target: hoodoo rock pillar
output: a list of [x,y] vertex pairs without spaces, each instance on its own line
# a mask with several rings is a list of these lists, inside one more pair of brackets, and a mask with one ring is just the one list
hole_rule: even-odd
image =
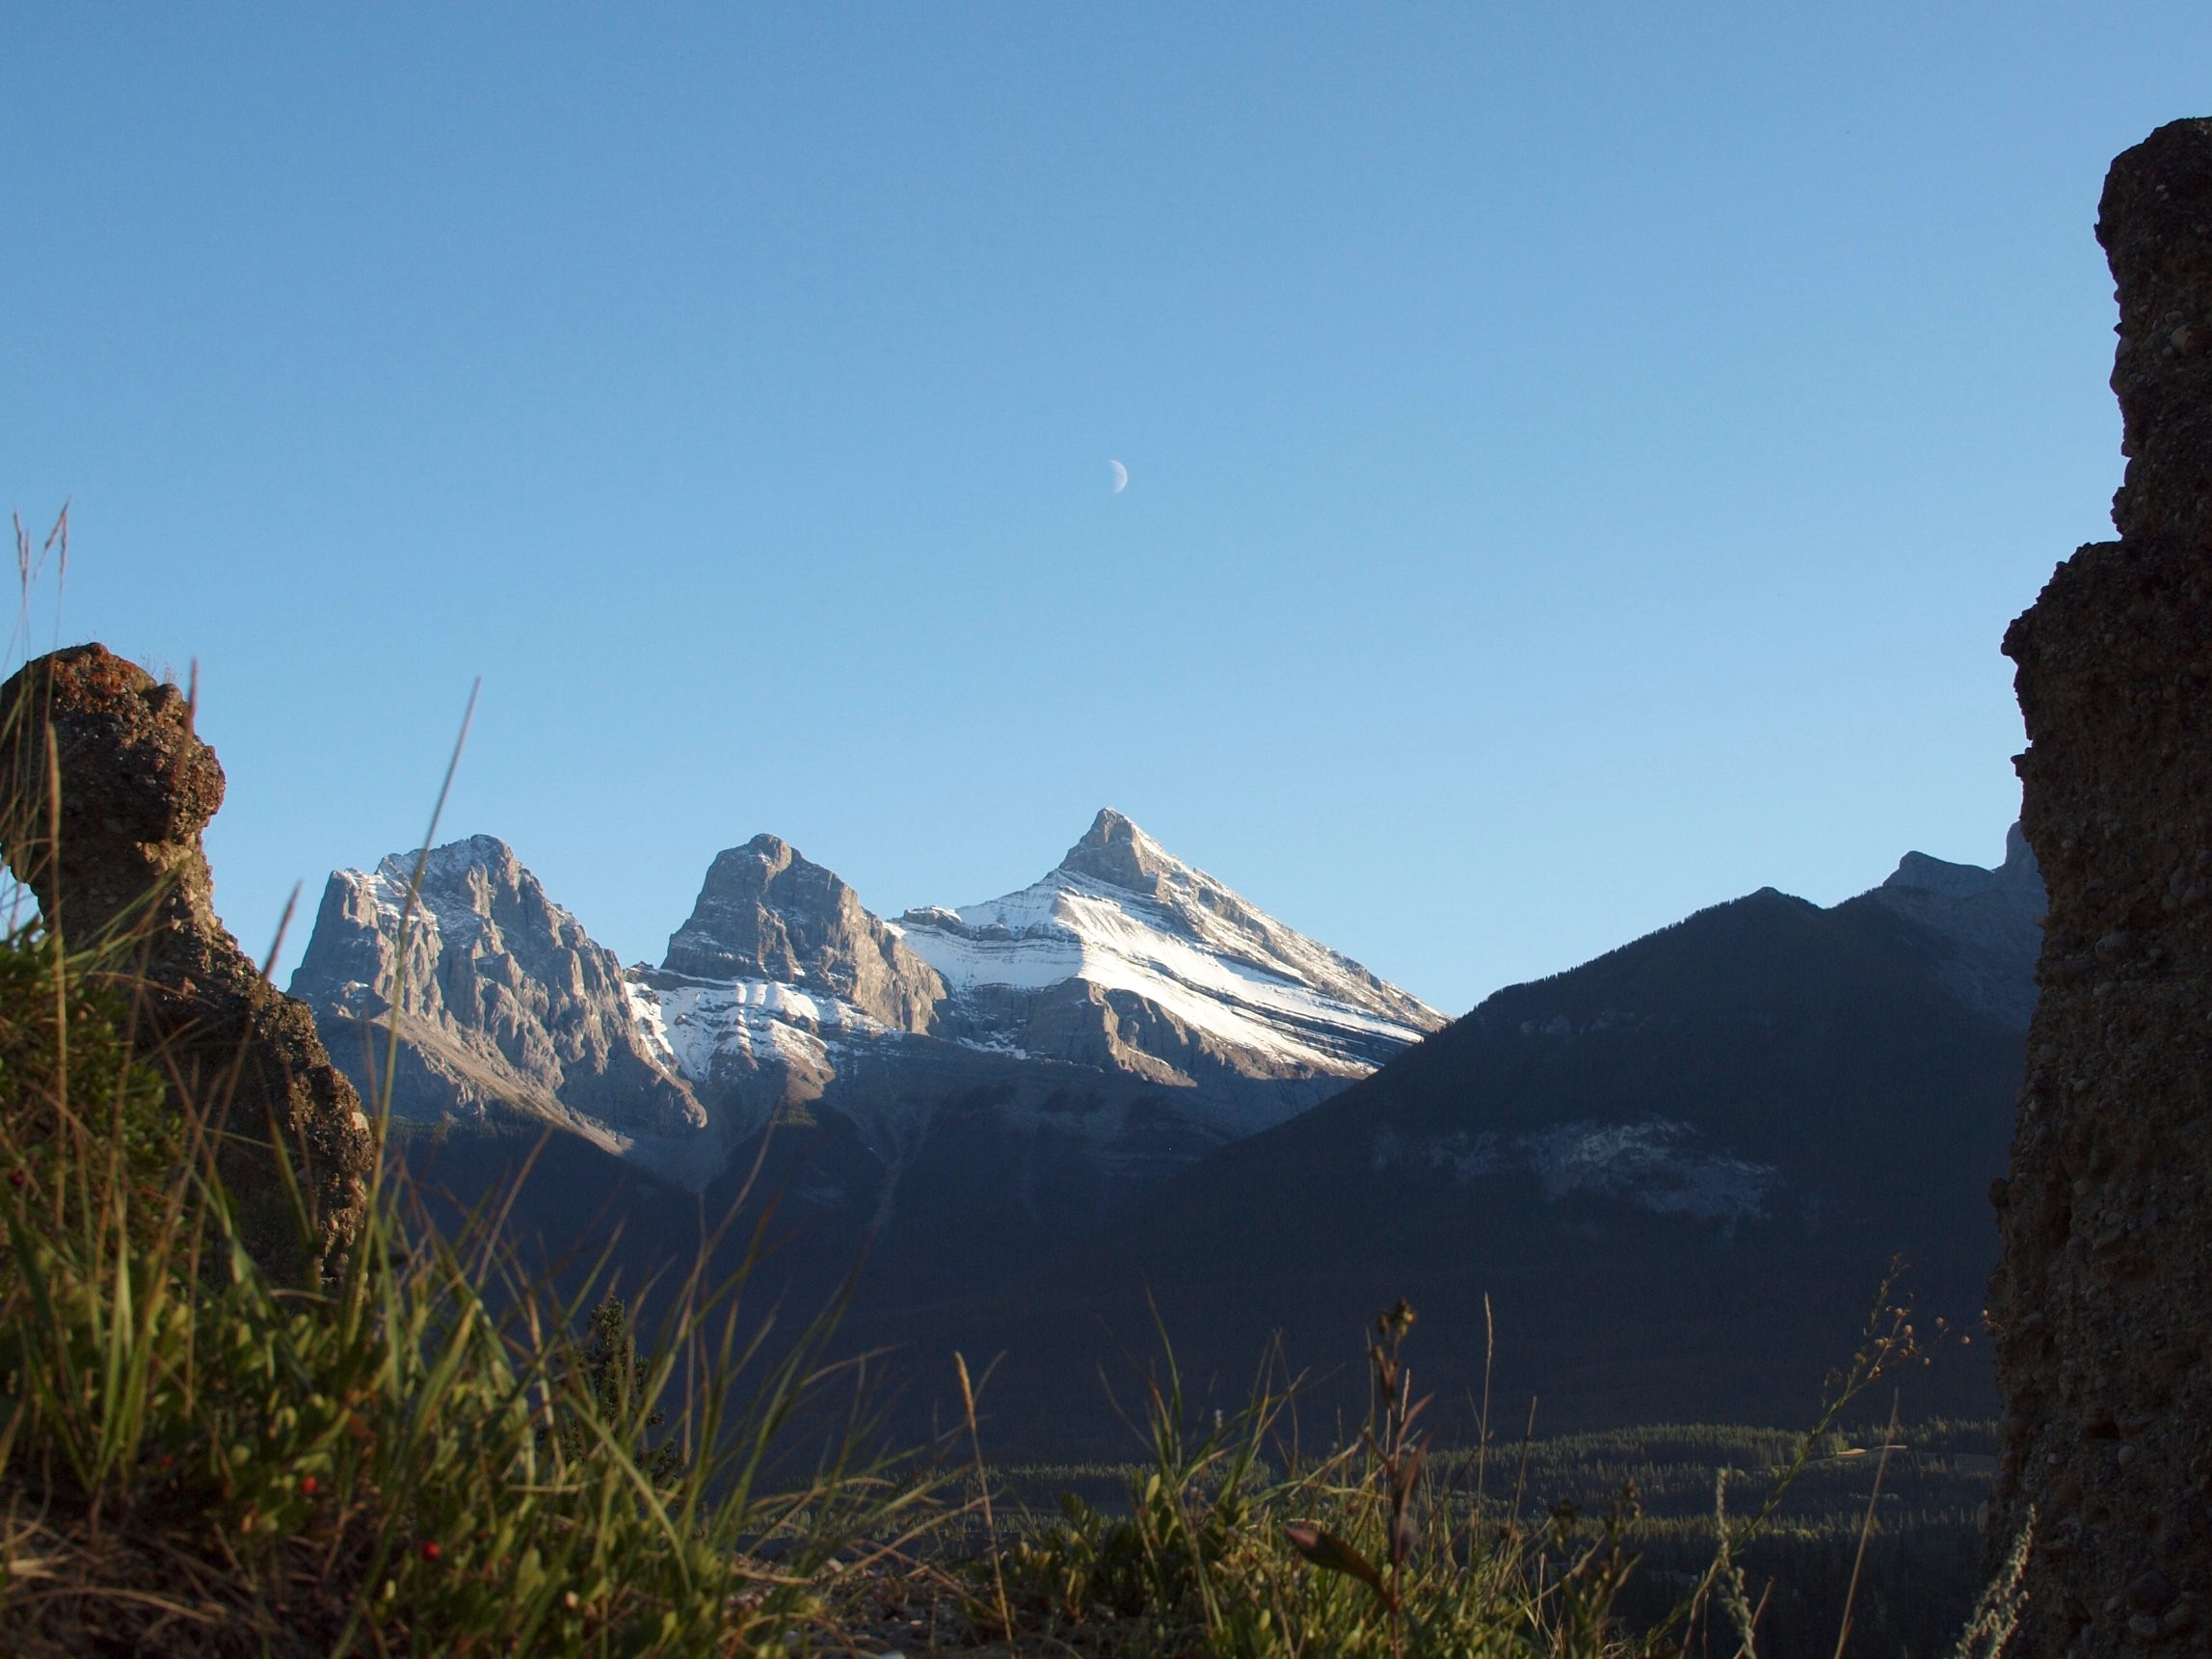
[[2023,1622],[2009,1652],[2037,1658],[2201,1649],[2212,1624],[2212,120],[2168,124],[2112,164],[2096,227],[2116,280],[2120,317],[2113,386],[2121,407],[2127,468],[2112,512],[2120,539],[2077,550],[2006,635],[2031,747],[2020,758],[2024,826],[2048,886],[2050,903],[2010,1177],[1994,1190],[2005,1246],[1989,1307],[2005,1412],[1989,1549],[1997,1560],[2034,1517]]

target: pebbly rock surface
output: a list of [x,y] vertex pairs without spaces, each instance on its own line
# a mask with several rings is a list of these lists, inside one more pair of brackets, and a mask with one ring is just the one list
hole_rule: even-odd
[[[223,1164],[242,1238],[263,1267],[295,1281],[333,1267],[358,1232],[366,1179],[375,1157],[370,1129],[354,1087],[330,1059],[308,1007],[279,993],[216,918],[200,833],[222,802],[226,781],[213,751],[197,736],[185,696],[95,643],[40,656],[0,686],[0,800],[11,804],[1,830],[9,862],[70,949],[111,946],[113,972],[133,981],[141,1046],[170,1073],[173,1097],[217,1114],[232,1139]],[[280,1136],[295,1164],[313,1237],[302,1240],[293,1206],[268,1150],[271,1132]],[[43,805],[50,797],[45,733],[51,728],[61,782],[58,862]]]
[[2120,317],[2113,386],[2121,407],[2127,472],[2113,508],[2120,541],[2082,547],[2006,634],[2031,746],[2017,762],[2024,785],[2023,823],[2049,889],[2050,906],[2009,1179],[1994,1188],[2005,1249],[1988,1308],[2006,1410],[1989,1543],[1994,1559],[2035,1514],[2025,1621],[2009,1652],[2039,1659],[2161,1650],[2203,1652],[2212,1613],[2212,120],[2169,124],[2113,163],[2096,228],[2116,280]]
[[[623,968],[494,837],[478,836],[416,854],[389,855],[373,871],[334,870],[327,885],[309,944],[291,981],[291,993],[312,1006],[334,1054],[369,1101],[381,1101],[388,1055],[393,1117],[412,1123],[483,1122],[501,1115],[554,1124],[690,1186],[715,1173],[724,1148],[688,1084],[663,1067],[641,1034]],[[412,912],[407,899],[419,857],[422,874]]]

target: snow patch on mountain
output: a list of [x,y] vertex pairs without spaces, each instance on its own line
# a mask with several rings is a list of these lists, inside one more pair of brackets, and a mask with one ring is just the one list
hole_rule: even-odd
[[717,1057],[823,1064],[830,1057],[829,1036],[872,1041],[885,1037],[891,1029],[849,1003],[772,981],[684,979],[660,972],[650,982],[635,969],[625,985],[630,1011],[649,1046],[665,1066],[696,1084],[711,1078]]
[[1552,1202],[1577,1196],[1620,1197],[1653,1213],[1728,1223],[1762,1217],[1783,1178],[1777,1168],[1706,1147],[1692,1126],[1657,1117],[1631,1122],[1574,1121],[1507,1139],[1493,1132],[1460,1132],[1439,1137],[1413,1137],[1392,1127],[1376,1131],[1372,1145],[1372,1167],[1378,1172],[1401,1170],[1442,1177],[1456,1185],[1519,1169],[1531,1174]]
[[1574,1194],[1624,1197],[1652,1212],[1706,1219],[1733,1220],[1764,1217],[1768,1197],[1781,1179],[1777,1168],[1705,1149],[1690,1125],[1656,1119],[1634,1123],[1571,1122],[1520,1139],[1546,1195],[1555,1200]]

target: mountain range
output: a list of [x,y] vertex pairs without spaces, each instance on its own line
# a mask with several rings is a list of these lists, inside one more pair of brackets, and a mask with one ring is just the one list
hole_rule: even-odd
[[[1347,958],[1268,918],[1215,879],[1170,856],[1123,815],[1104,810],[1053,871],[1026,889],[984,903],[877,918],[839,877],[767,834],[717,855],[660,965],[623,967],[556,903],[502,842],[484,836],[332,874],[290,991],[312,1007],[333,1055],[373,1101],[388,1069],[392,1118],[409,1131],[461,1132],[459,1158],[501,1165],[517,1142],[551,1128],[566,1157],[588,1147],[661,1186],[706,1194],[772,1142],[785,1204],[850,1252],[871,1240],[920,1278],[967,1286],[996,1259],[1026,1260],[1083,1227],[1104,1224],[1161,1180],[1224,1144],[1292,1118],[1444,1024],[1444,1017]],[[948,1251],[940,1217],[955,1209],[975,1248]]]
[[[2035,990],[2043,886],[2017,830],[1996,870],[1908,855],[1883,886],[1826,909],[1768,888],[1699,913],[1563,974],[1499,991],[1452,1025],[1293,1121],[1226,1148],[1159,1189],[1126,1226],[1086,1239],[1026,1284],[921,1318],[879,1317],[867,1334],[928,1353],[1001,1353],[999,1430],[1010,1442],[1049,1450],[1066,1443],[1070,1403],[1097,1397],[1100,1356],[1156,1351],[1155,1321],[1170,1333],[1185,1372],[1233,1399],[1276,1339],[1293,1369],[1316,1369],[1307,1409],[1360,1413],[1366,1385],[1355,1361],[1366,1322],[1401,1296],[1423,1315],[1414,1350],[1446,1435],[1471,1433],[1486,1382],[1516,1432],[1533,1398],[1555,1431],[1657,1420],[1809,1422],[1826,1371],[1844,1361],[1895,1256],[1933,1364],[1905,1379],[1907,1412],[1988,1415],[1996,1399],[1979,1316],[1998,1249],[1988,1184],[2004,1172]],[[1112,1446],[1123,1432],[1099,1408],[1082,1418],[1085,1452]]]
[[[1122,1432],[1096,1380],[1101,1357],[1149,1351],[1159,1317],[1197,1374],[1227,1386],[1275,1336],[1300,1365],[1354,1356],[1364,1320],[1399,1294],[1421,1306],[1429,1358],[1471,1398],[1490,1299],[1501,1386],[1547,1393],[1553,1426],[1663,1416],[1800,1417],[1894,1251],[1912,1257],[1922,1298],[1970,1320],[1995,1250],[1983,1191],[2002,1164],[2039,948],[2040,880],[2015,829],[1995,870],[1908,854],[1883,886],[1826,910],[1769,890],[1711,909],[1556,977],[1501,991],[1456,1022],[1257,910],[1107,810],[1043,880],[995,901],[876,918],[842,880],[770,835],[718,854],[659,967],[618,965],[497,841],[482,837],[333,876],[293,985],[370,1099],[389,1068],[393,1116],[417,1170],[466,1203],[535,1160],[512,1223],[554,1253],[610,1247],[629,1284],[737,1239],[772,1205],[779,1287],[815,1298],[850,1282],[849,1340],[908,1354],[914,1420],[940,1409],[950,1351],[1006,1355],[993,1397],[1003,1443],[1048,1454],[1108,1448]],[[1983,1409],[1989,1386],[1977,1351],[1960,1350],[1923,1390],[1931,1408]]]

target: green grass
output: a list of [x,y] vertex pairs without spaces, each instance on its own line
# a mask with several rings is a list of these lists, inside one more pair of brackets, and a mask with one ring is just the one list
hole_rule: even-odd
[[[1647,1631],[1663,1623],[1703,1580],[1719,1541],[1715,1513],[1715,1481],[1726,1469],[1730,1511],[1753,1511],[1795,1459],[1802,1432],[1728,1425],[1657,1425],[1430,1454],[1430,1501],[1459,1528],[1505,1528],[1510,1516],[1603,1515],[1631,1487],[1639,1508],[1621,1529],[1621,1546],[1637,1563],[1613,1597],[1611,1609],[1624,1632]],[[1899,1429],[1886,1467],[1854,1614],[1853,1652],[1934,1654],[1951,1649],[1983,1585],[1981,1507],[1993,1478],[1994,1423],[1934,1420]],[[1739,1552],[1748,1601],[1759,1606],[1758,1651],[1766,1659],[1832,1654],[1868,1507],[1882,1434],[1828,1432],[1785,1493],[1771,1530]],[[1063,1520],[1057,1495],[1072,1490],[1095,1512],[1125,1518],[1153,1463],[1010,1465],[991,1472],[1009,1507],[1004,1522],[1017,1537],[1049,1539]],[[1262,1486],[1285,1483],[1283,1463],[1263,1459],[1257,1473]],[[1600,1527],[1594,1519],[1580,1523],[1580,1536],[1594,1539]]]
[[[1141,1411],[1147,1455],[1126,1464],[1028,1465],[969,1471],[970,1522],[957,1536],[969,1582],[967,1640],[1001,1637],[1026,1652],[1393,1655],[1754,1653],[1776,1659],[1834,1650],[1837,1631],[1851,1618],[1856,1653],[1948,1650],[1966,1621],[1980,1585],[1977,1508],[1987,1485],[1990,1425],[1934,1422],[1851,1440],[1838,1425],[1886,1378],[1923,1357],[1886,1286],[1859,1352],[1832,1384],[1820,1419],[1806,1432],[1685,1425],[1459,1449],[1428,1446],[1398,1355],[1413,1323],[1402,1303],[1378,1321],[1369,1354],[1374,1405],[1367,1426],[1345,1445],[1308,1454],[1296,1444],[1293,1385],[1266,1372],[1242,1412],[1208,1421],[1187,1410],[1166,1344]],[[902,1584],[848,1615],[887,1645],[944,1637],[943,1600]],[[1716,1505],[1716,1480],[1728,1470],[1726,1513]]]
[[930,1517],[921,1488],[860,1456],[847,1417],[823,1412],[839,1377],[822,1362],[826,1319],[762,1361],[768,1315],[744,1305],[743,1283],[687,1287],[653,1353],[614,1352],[605,1318],[581,1337],[579,1311],[507,1274],[488,1230],[440,1239],[391,1187],[377,1191],[360,1240],[336,1282],[310,1291],[272,1283],[227,1231],[227,1200],[198,1122],[176,1117],[153,1065],[124,1051],[119,999],[34,929],[0,938],[0,1649],[26,1655],[124,1646],[164,1653],[782,1653],[786,1635],[819,1623],[824,1565],[863,1537],[891,1549]]

